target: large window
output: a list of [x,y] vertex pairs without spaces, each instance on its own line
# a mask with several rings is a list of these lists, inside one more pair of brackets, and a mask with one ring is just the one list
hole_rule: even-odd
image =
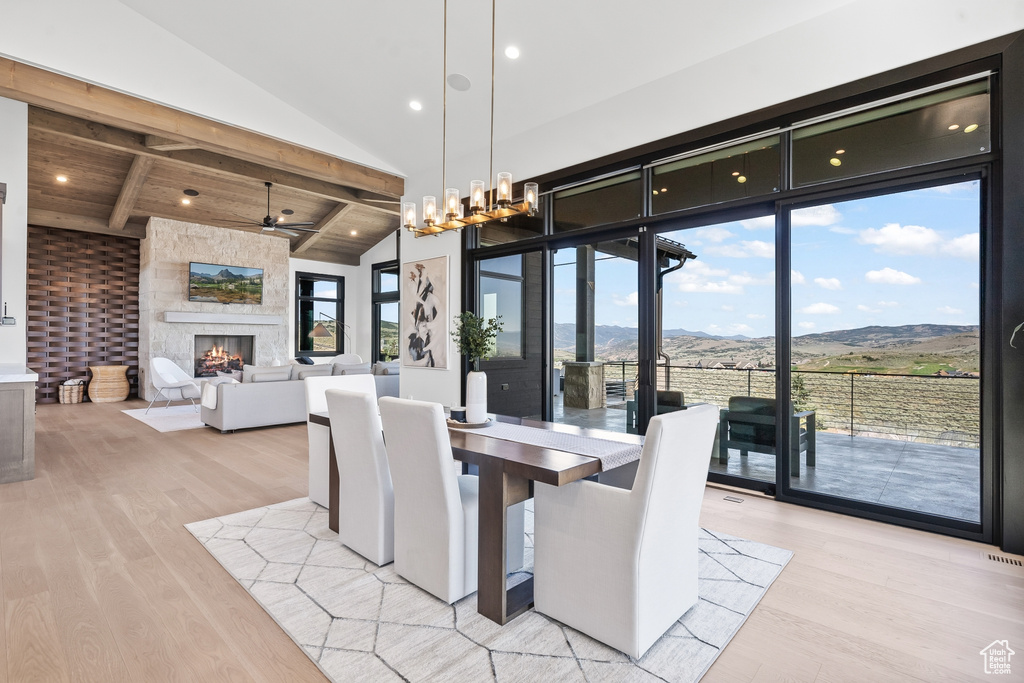
[[333,356],[344,352],[346,335],[344,331],[344,277],[300,272],[296,274],[296,350],[299,355],[310,356]]
[[372,299],[373,315],[372,341],[374,352],[374,361],[390,361],[399,358],[399,268],[397,260],[373,265],[372,279],[373,283]]

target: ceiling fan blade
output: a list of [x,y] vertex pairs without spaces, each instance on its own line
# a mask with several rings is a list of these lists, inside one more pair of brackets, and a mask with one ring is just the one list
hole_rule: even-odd
[[311,226],[316,224],[313,222],[290,222],[288,223],[280,222],[274,224],[275,227],[292,228],[299,228]]
[[292,237],[298,237],[299,235],[298,233],[290,230],[278,227],[274,229],[276,232],[280,232],[288,235]]

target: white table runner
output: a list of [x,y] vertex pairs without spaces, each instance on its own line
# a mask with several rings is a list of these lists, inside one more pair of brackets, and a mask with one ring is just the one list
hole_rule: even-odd
[[481,434],[491,438],[496,438],[598,458],[602,463],[602,471],[606,471],[629,463],[639,459],[642,449],[642,445],[627,444],[609,440],[566,433],[526,426],[503,423],[496,423],[477,431]]

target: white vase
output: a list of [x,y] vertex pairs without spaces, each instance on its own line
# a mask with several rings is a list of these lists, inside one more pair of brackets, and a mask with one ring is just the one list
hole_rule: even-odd
[[466,422],[471,423],[483,423],[487,418],[487,377],[485,372],[479,371],[470,371],[467,376],[466,387]]

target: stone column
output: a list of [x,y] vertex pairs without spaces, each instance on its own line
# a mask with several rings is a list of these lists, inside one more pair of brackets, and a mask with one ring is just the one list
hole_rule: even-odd
[[606,399],[604,377],[604,362],[565,362],[565,388],[563,401],[565,407],[590,409],[601,408],[605,407]]

